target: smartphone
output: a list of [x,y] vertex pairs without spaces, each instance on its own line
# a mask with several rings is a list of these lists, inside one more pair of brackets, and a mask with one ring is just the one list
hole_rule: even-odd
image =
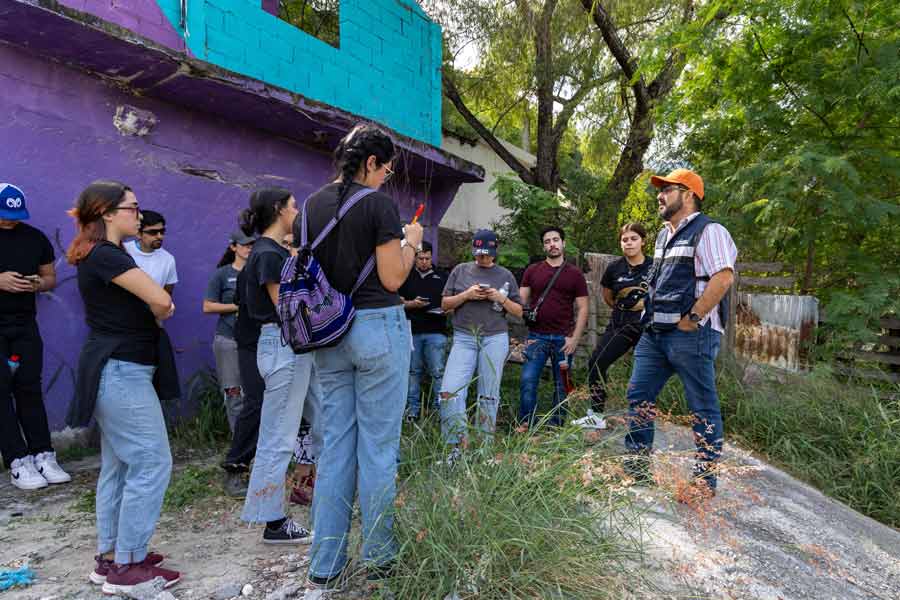
[[424,302],[427,304],[430,304],[430,300],[429,299],[425,297],[417,296],[415,299],[419,301]]
[[479,283],[479,288],[482,290],[486,290],[490,289],[490,285],[485,283]]

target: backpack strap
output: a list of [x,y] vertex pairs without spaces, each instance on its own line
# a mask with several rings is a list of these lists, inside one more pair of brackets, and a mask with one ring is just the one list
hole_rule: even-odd
[[[316,248],[348,212],[365,197],[376,191],[371,188],[365,187],[353,195],[340,206],[336,214],[326,225],[310,246],[308,242],[308,233],[307,210],[309,199],[305,202],[302,209],[301,243],[300,248],[306,249],[310,252]],[[375,268],[375,257],[374,252],[364,265],[349,295],[352,297]]]
[[[347,201],[342,204],[334,217],[332,217],[309,247],[310,250],[314,250],[334,228],[350,209],[367,196],[375,192],[372,188],[365,187],[349,197]],[[308,232],[307,209],[309,202],[309,198],[304,204],[302,212],[301,243],[300,247],[305,248],[308,244]]]

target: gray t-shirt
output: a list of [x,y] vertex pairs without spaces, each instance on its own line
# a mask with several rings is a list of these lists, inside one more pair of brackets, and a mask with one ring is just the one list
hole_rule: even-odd
[[[233,305],[237,278],[239,271],[234,269],[232,265],[224,265],[216,270],[210,280],[206,291],[205,298],[213,302]],[[236,313],[220,314],[216,327],[216,334],[234,340],[234,328]]]
[[[488,268],[479,267],[474,261],[457,265],[452,271],[444,288],[443,296],[455,296],[475,284],[483,283],[499,290],[503,287],[504,283],[508,283],[510,300],[521,303],[517,284],[512,273],[498,264]],[[493,302],[488,300],[481,301],[467,301],[455,310],[452,317],[453,328],[475,335],[494,335],[508,332],[508,326],[505,316],[507,311],[499,312],[492,309]]]

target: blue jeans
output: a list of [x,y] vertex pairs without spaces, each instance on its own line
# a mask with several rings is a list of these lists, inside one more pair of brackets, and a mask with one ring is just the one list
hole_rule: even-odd
[[98,550],[100,554],[115,550],[115,562],[123,565],[144,561],[150,540],[154,532],[171,474],[172,461],[166,428],[160,403],[152,383],[155,367],[110,359],[103,368],[99,384],[94,414],[101,433],[101,465],[96,494],[96,507]]
[[407,404],[408,413],[414,417],[418,417],[420,413],[421,395],[421,380],[423,373],[427,371],[431,378],[435,399],[434,407],[440,407],[439,392],[443,376],[447,336],[439,333],[420,333],[412,335],[413,343],[413,349],[411,355]]
[[477,370],[478,413],[477,420],[479,428],[488,440],[492,438],[496,425],[496,417],[500,399],[500,389],[503,370],[509,349],[509,338],[507,333],[478,337],[456,329],[442,382],[440,407],[442,434],[446,444],[456,445],[467,439],[466,403],[469,386]]
[[566,406],[562,403],[566,396],[558,364],[565,358],[571,369],[572,363],[572,356],[566,357],[562,350],[565,343],[565,336],[553,334],[529,333],[526,347],[524,353],[525,362],[522,367],[520,386],[520,398],[519,421],[530,425],[534,424],[537,402],[537,393],[541,374],[548,357],[551,362],[551,370],[554,381],[553,413],[549,421],[550,425],[562,425],[567,413]]
[[277,520],[285,517],[284,497],[286,472],[294,450],[294,446],[306,401],[318,404],[320,396],[317,385],[313,378],[313,359],[311,354],[295,355],[291,348],[283,344],[279,327],[274,324],[264,324],[261,330],[257,351],[257,364],[259,372],[265,383],[256,452],[241,518],[248,522],[264,522]]
[[711,469],[720,456],[723,442],[723,423],[715,383],[715,359],[718,353],[721,335],[707,324],[694,332],[683,332],[677,329],[664,332],[644,331],[635,349],[633,369],[627,392],[629,404],[629,430],[625,439],[626,448],[635,453],[648,453],[653,445],[657,395],[674,372],[682,381],[688,406],[693,415],[693,431],[697,449],[694,476],[703,477],[712,488],[716,486],[715,472]]
[[358,310],[349,333],[335,346],[317,350],[314,356],[322,391],[322,418],[324,433],[324,448],[320,458],[312,510],[315,527],[309,575],[328,578],[338,575],[348,562],[347,549],[354,498],[358,490],[362,524],[362,561],[371,565],[382,565],[393,560],[398,550],[393,533],[392,509],[396,493],[396,477],[402,421],[406,398],[410,355],[410,330],[402,306]]

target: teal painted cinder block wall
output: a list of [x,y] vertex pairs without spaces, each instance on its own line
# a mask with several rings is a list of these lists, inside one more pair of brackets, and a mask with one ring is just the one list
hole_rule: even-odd
[[169,21],[185,38],[188,49],[196,57],[230,70],[253,77],[382,123],[403,134],[436,146],[441,145],[441,30],[413,0],[341,0],[339,8],[340,30],[340,47],[336,48],[279,19],[263,9],[263,0],[187,0],[186,33],[181,26],[180,0],[156,0]]

